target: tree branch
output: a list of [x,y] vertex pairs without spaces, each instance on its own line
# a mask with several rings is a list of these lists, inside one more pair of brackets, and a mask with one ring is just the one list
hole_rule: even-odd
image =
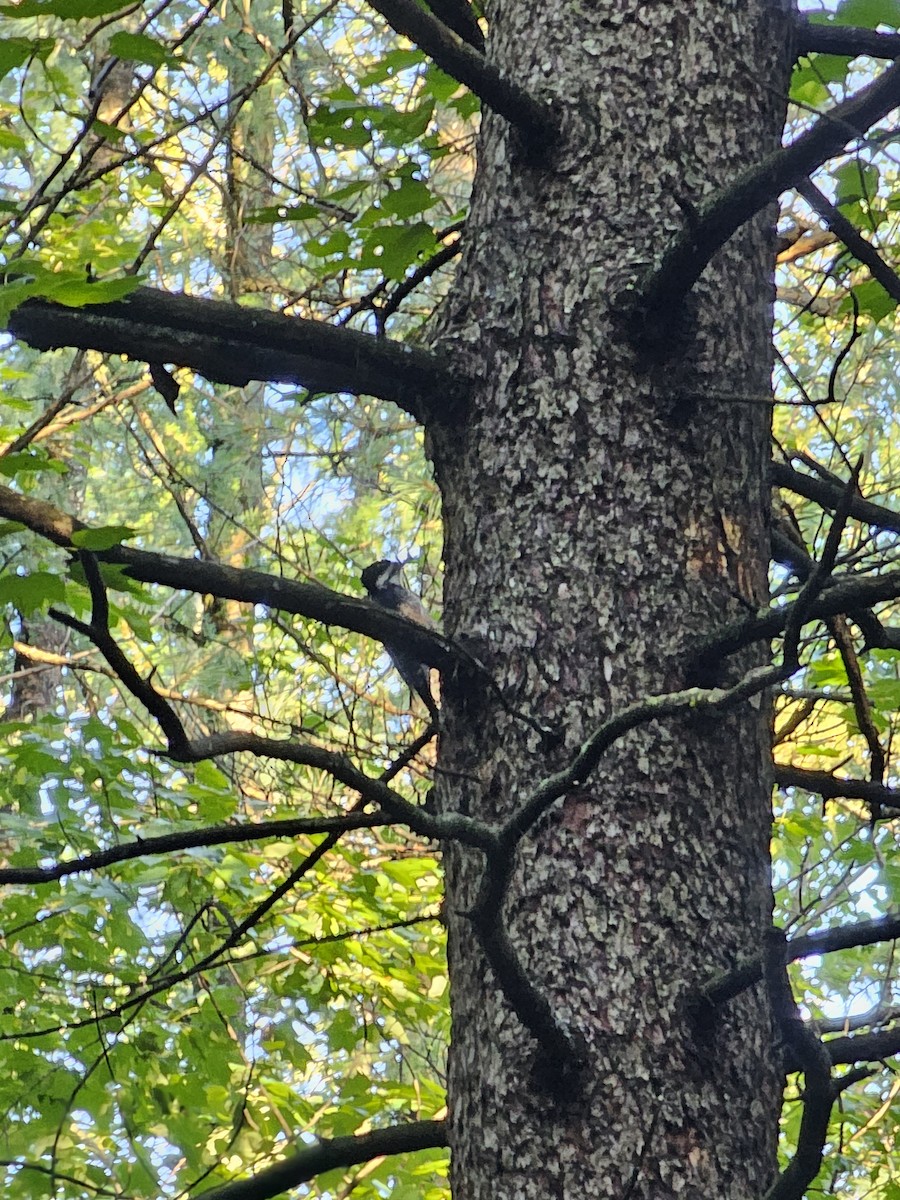
[[486,823],[458,812],[433,813],[424,807],[411,803],[380,779],[367,775],[356,767],[345,755],[316,746],[284,740],[274,740],[248,733],[225,732],[191,740],[185,748],[184,756],[178,761],[197,762],[227,754],[246,753],[320,769],[359,794],[367,802],[375,805],[394,820],[407,826],[419,835],[438,840],[455,840],[488,852],[493,851],[498,843],[494,828]]
[[377,1130],[364,1134],[321,1140],[246,1179],[238,1180],[195,1194],[199,1200],[269,1200],[325,1172],[366,1162],[376,1157],[408,1153],[426,1149],[442,1148],[448,1145],[446,1122],[440,1121],[419,1121]]
[[900,1052],[900,1027],[864,1034],[856,1034],[830,1039],[824,1044],[833,1064],[847,1064],[859,1062],[875,1062],[886,1059]]
[[[844,490],[843,481],[831,482],[799,471],[785,463],[773,461],[770,468],[772,482],[778,486],[814,501],[824,508],[835,509]],[[850,502],[850,517],[879,528],[900,533],[900,513],[855,495]]]
[[822,1041],[801,1018],[786,974],[783,936],[773,930],[773,936],[766,954],[766,978],[773,1012],[788,1051],[793,1053],[804,1075],[803,1112],[794,1155],[786,1168],[765,1195],[765,1200],[800,1200],[820,1170],[831,1111],[837,1094],[831,1078],[832,1062]]
[[[784,942],[784,963],[796,961],[804,957],[815,956],[852,948],[857,948],[900,937],[900,913],[889,913],[883,917],[868,921],[858,922],[798,937]],[[733,969],[711,980],[699,989],[700,1000],[705,1005],[716,1007],[726,1003],[757,983],[763,976],[763,962],[761,956],[755,956]]]
[[375,804],[395,820],[404,824],[420,835],[440,840],[453,839],[490,853],[497,848],[497,836],[493,828],[462,813],[449,812],[438,815],[405,799],[382,779],[373,778],[358,769],[345,755],[321,747],[289,740],[274,740],[246,732],[226,731],[194,739],[189,738],[173,706],[155,690],[151,681],[143,679],[118,645],[108,628],[108,600],[94,554],[81,551],[79,555],[89,584],[92,600],[92,617],[90,625],[51,607],[50,616],[90,639],[104,657],[122,684],[157,720],[167,741],[167,755],[177,762],[192,763],[225,755],[247,753],[318,769],[357,792],[363,802]]
[[779,788],[798,787],[827,799],[845,798],[863,801],[874,809],[885,807],[893,810],[892,816],[900,810],[900,789],[891,788],[873,780],[861,780],[835,776],[829,772],[800,768],[791,765],[775,763],[775,783]]
[[796,189],[810,207],[820,215],[828,227],[847,248],[855,258],[869,268],[871,274],[894,300],[900,301],[900,276],[886,263],[877,250],[821,191],[808,177],[796,185]]
[[815,23],[804,17],[797,17],[794,42],[797,54],[822,53],[851,57],[865,55],[878,58],[893,59],[900,56],[900,33],[883,33],[870,29],[836,25],[832,23]]
[[629,335],[636,344],[651,348],[668,346],[684,300],[713,256],[741,225],[778,197],[780,193],[807,176],[900,104],[900,63],[886,70],[877,80],[820,117],[811,129],[745,172],[742,176],[699,205],[688,227],[669,247],[657,269],[621,301],[628,319]]
[[[897,598],[900,594],[900,570],[870,577],[843,575],[832,579],[819,596],[810,606],[804,618],[807,622],[840,614],[852,614],[855,610]],[[693,656],[693,667],[704,673],[723,659],[760,640],[771,640],[783,632],[794,607],[793,603],[776,608],[761,610],[755,614],[730,625],[696,650]]]
[[900,913],[895,912],[867,921],[863,921],[792,938],[786,944],[788,961],[794,961],[806,957],[815,956],[847,949],[864,947],[883,941],[900,938]]
[[466,0],[427,0],[428,7],[441,22],[456,33],[479,53],[484,53],[486,45],[485,38],[471,4]]
[[242,386],[253,380],[296,383],[316,392],[364,393],[396,403],[420,421],[457,419],[463,405],[467,386],[442,355],[322,322],[142,287],[124,299],[110,303],[74,308],[45,300],[28,300],[12,312],[6,329],[40,351],[66,346],[120,354],[141,362],[171,363],[193,369],[213,382]]
[[507,821],[501,832],[501,838],[513,846],[526,834],[554,802],[585,781],[598,765],[603,755],[613,744],[633,729],[657,720],[680,715],[719,712],[750,699],[769,687],[781,682],[792,672],[779,665],[752,669],[736,684],[729,688],[694,688],[649,697],[627,707],[604,722],[587,740],[568,765],[539,784]]
[[226,824],[178,831],[154,837],[143,838],[90,853],[79,858],[57,862],[47,867],[14,867],[0,868],[0,886],[18,884],[40,885],[54,882],[71,875],[97,871],[118,863],[156,855],[175,853],[187,849],[208,847],[239,842],[253,842],[269,838],[292,838],[323,833],[338,834],[351,830],[377,828],[390,823],[392,819],[382,812],[370,814],[356,812],[343,815],[273,820],[249,824]]
[[[228,567],[210,561],[157,554],[120,545],[93,554],[99,561],[126,567],[130,577],[138,581],[254,604],[334,625],[386,642],[407,646],[423,661],[444,671],[456,666],[471,670],[471,660],[459,657],[451,642],[440,634],[409,621],[365,599],[349,597],[318,584],[285,579],[261,571]],[[0,517],[21,523],[31,531],[65,549],[75,551],[71,536],[90,527],[47,502],[31,499],[0,484]]]
[[513,81],[503,76],[486,57],[458,39],[444,24],[412,0],[369,0],[370,5],[381,14],[394,31],[408,38],[432,58],[437,66],[471,90],[486,105],[502,116],[517,129],[533,154],[544,152],[559,135],[559,124],[551,108],[533,97]]

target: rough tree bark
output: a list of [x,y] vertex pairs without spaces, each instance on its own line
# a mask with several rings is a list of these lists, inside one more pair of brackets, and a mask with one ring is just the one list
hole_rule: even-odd
[[[652,351],[633,347],[625,296],[691,221],[693,207],[780,145],[789,61],[788,0],[725,0],[549,6],[506,0],[491,13],[489,52],[496,66],[557,111],[563,135],[544,157],[527,156],[504,120],[485,113],[466,248],[437,342],[479,380],[465,422],[431,430],[432,453],[445,504],[445,628],[486,660],[514,705],[560,733],[559,744],[543,739],[484,690],[445,682],[439,805],[491,818],[508,814],[524,792],[566,760],[602,718],[641,696],[687,687],[690,643],[764,603],[767,594],[769,411],[773,239],[771,210],[748,223],[715,258],[682,310],[668,314],[671,339]],[[782,1082],[769,1001],[761,984],[702,1025],[692,1019],[691,997],[703,980],[759,949],[772,918],[768,850],[771,787],[768,706],[747,703],[723,718],[667,721],[626,737],[588,783],[559,802],[521,848],[507,911],[514,949],[567,1030],[586,1040],[586,1063],[579,1075],[554,1081],[486,965],[469,921],[480,865],[479,853],[450,847],[446,857],[453,1010],[450,1092],[453,1186],[457,1200],[686,1196],[759,1198],[772,1183]],[[751,654],[726,667],[726,679],[758,660]]]

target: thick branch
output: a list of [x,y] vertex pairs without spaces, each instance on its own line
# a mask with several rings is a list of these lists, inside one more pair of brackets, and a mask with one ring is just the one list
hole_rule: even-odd
[[269,1200],[328,1171],[350,1167],[378,1157],[444,1147],[448,1144],[446,1124],[441,1121],[419,1121],[356,1135],[318,1141],[247,1179],[234,1181],[197,1194],[198,1200],[246,1200]]
[[[851,924],[796,937],[784,943],[784,963],[796,961],[802,958],[853,948],[857,948],[900,937],[900,914],[890,913],[881,918]],[[712,980],[700,989],[700,999],[706,1005],[716,1007],[729,1001],[760,981],[763,974],[763,964],[761,956],[755,956],[730,971]]]
[[444,24],[412,0],[369,0],[370,5],[383,16],[393,30],[411,40],[433,59],[437,66],[466,86],[488,106],[517,128],[532,152],[539,153],[548,147],[559,135],[558,123],[551,109],[533,97],[513,81],[504,77],[489,60],[456,37]]
[[471,4],[466,0],[427,0],[429,8],[441,22],[456,33],[478,52],[484,53],[486,42]]
[[900,938],[900,913],[889,913],[881,917],[795,937],[787,942],[788,961],[795,961],[802,958],[871,945],[883,941]]
[[871,274],[894,300],[900,301],[900,277],[884,260],[873,245],[865,239],[855,227],[811,180],[807,179],[797,184],[797,190],[810,207],[820,215],[830,229],[840,240],[857,260],[867,266]]
[[766,977],[774,1016],[778,1024],[788,1053],[792,1053],[804,1075],[803,1111],[794,1155],[787,1167],[766,1194],[765,1200],[801,1200],[820,1170],[831,1111],[837,1094],[831,1078],[832,1063],[826,1048],[815,1032],[802,1021],[789,984],[784,964],[783,938],[776,935],[771,941],[767,954]]
[[886,1059],[900,1052],[900,1026],[890,1029],[864,1034],[856,1034],[830,1039],[824,1044],[833,1064],[847,1064],[859,1062],[875,1062]]
[[66,346],[118,354],[143,362],[170,363],[194,369],[211,381],[241,386],[253,380],[299,384],[313,391],[363,393],[395,402],[419,420],[430,418],[451,420],[456,407],[463,399],[467,388],[442,357],[422,349],[321,322],[243,307],[235,304],[142,288],[121,301],[75,308],[44,300],[28,300],[10,315],[7,330],[40,351]]
[[[879,576],[859,576],[845,575],[834,578],[811,605],[805,616],[806,621],[822,619],[839,614],[853,614],[855,610],[868,607],[874,604],[895,599],[900,595],[900,571],[892,571]],[[698,649],[694,657],[695,667],[706,670],[728,656],[757,641],[770,640],[783,632],[794,605],[788,604],[780,607],[761,611],[728,627]]]
[[[93,554],[100,561],[127,567],[129,576],[135,580],[246,603],[252,603],[337,626],[386,642],[404,645],[423,661],[445,671],[458,661],[451,643],[439,634],[411,622],[367,600],[350,597],[313,583],[290,580],[260,571],[227,567],[210,561],[157,554],[119,545]],[[0,517],[18,522],[57,545],[73,551],[72,534],[89,527],[48,503],[28,498],[0,484]]]
[[808,18],[798,17],[795,34],[795,47],[798,55],[813,53],[823,53],[841,56],[855,57],[861,55],[887,59],[900,58],[900,33],[883,33],[870,29],[811,22]]
[[[775,485],[784,488],[813,501],[826,508],[835,509],[844,491],[843,483],[832,482],[801,472],[782,462],[773,461],[770,468],[772,481]],[[882,529],[900,533],[900,513],[855,495],[850,503],[850,517]]]
[[900,790],[886,786],[877,781],[852,779],[833,775],[826,771],[818,771],[780,764],[775,764],[775,783],[781,788],[798,787],[827,799],[853,799],[863,801],[875,810],[885,807],[894,811],[889,815],[895,815],[900,808]]
[[717,250],[728,240],[737,229],[787,189],[814,172],[823,163],[840,152],[849,141],[861,135],[900,104],[900,63],[886,70],[879,79],[820,117],[810,130],[747,171],[741,177],[700,205],[685,230],[666,251],[661,264],[637,290],[636,296],[625,298],[634,341],[648,345],[666,344],[683,301]]

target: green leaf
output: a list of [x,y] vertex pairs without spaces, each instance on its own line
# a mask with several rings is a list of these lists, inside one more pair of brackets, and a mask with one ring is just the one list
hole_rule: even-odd
[[322,216],[322,207],[306,202],[295,205],[274,205],[262,207],[251,212],[244,218],[248,223],[265,224],[306,220]]
[[900,0],[841,0],[835,12],[834,23],[840,25],[849,25],[875,28],[881,24],[896,27],[900,26]]
[[155,67],[166,65],[179,65],[177,61],[165,45],[146,35],[119,31],[112,36],[109,45],[110,52],[122,59],[146,64]]
[[391,189],[381,202],[381,209],[387,214],[405,218],[426,210],[436,204],[436,199],[423,181],[408,177],[403,179],[398,187]]
[[836,184],[836,202],[840,207],[862,200],[870,203],[877,195],[880,177],[879,168],[854,159],[838,167],[833,173]]
[[0,15],[16,18],[27,18],[49,16],[54,16],[72,20],[78,20],[96,17],[119,11],[131,6],[131,4],[123,4],[121,0],[21,0],[16,4],[0,4]]
[[418,222],[408,226],[379,226],[372,230],[366,239],[361,262],[363,266],[379,267],[387,277],[401,279],[407,269],[425,250],[434,249],[435,243],[434,231],[426,222]]
[[121,525],[114,525],[76,531],[71,538],[72,544],[81,549],[97,551],[107,550],[134,536],[136,531],[133,527]]
[[35,52],[37,41],[32,39],[16,37],[0,39],[0,77],[4,76],[11,71],[24,64]]
[[45,571],[36,571],[26,575],[7,574],[0,577],[0,604],[12,604],[23,616],[39,611],[49,604],[65,601],[65,583],[61,577]]
[[327,237],[310,239],[305,245],[306,252],[316,257],[327,257],[346,253],[352,243],[349,235],[344,229],[338,229]]
[[42,288],[37,294],[69,307],[83,307],[88,305],[112,302],[128,295],[141,285],[142,280],[135,275],[111,280],[91,282],[84,280],[68,279],[55,286]]
[[[897,302],[875,279],[869,279],[853,287],[852,292],[856,299],[860,312],[870,316],[877,324],[897,308]],[[851,312],[853,307],[851,299],[847,297],[841,304],[841,312]]]
[[19,474],[37,473],[44,471],[50,471],[59,474],[65,474],[68,469],[66,465],[58,460],[50,457],[48,452],[41,450],[27,449],[0,457],[0,474],[12,479]]
[[[108,589],[128,593],[136,598],[146,600],[147,594],[145,586],[131,578],[127,573],[128,568],[121,564],[99,563],[99,569],[102,582]],[[70,578],[75,584],[86,587],[86,581],[83,569],[80,562],[76,560],[70,563],[69,574]],[[75,606],[76,596],[70,593],[68,597],[70,605]],[[84,605],[89,606],[89,599],[85,591]]]

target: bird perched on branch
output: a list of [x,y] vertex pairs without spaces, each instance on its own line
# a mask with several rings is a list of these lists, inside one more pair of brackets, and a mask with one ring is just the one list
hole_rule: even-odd
[[[406,587],[403,581],[403,567],[401,563],[387,560],[381,560],[365,568],[361,574],[361,580],[371,599],[382,607],[397,613],[410,621],[427,629],[437,630],[436,623],[424,607],[420,599]],[[412,693],[418,695],[425,704],[432,719],[436,724],[439,718],[439,710],[431,690],[429,666],[396,642],[384,644],[392,662]]]

